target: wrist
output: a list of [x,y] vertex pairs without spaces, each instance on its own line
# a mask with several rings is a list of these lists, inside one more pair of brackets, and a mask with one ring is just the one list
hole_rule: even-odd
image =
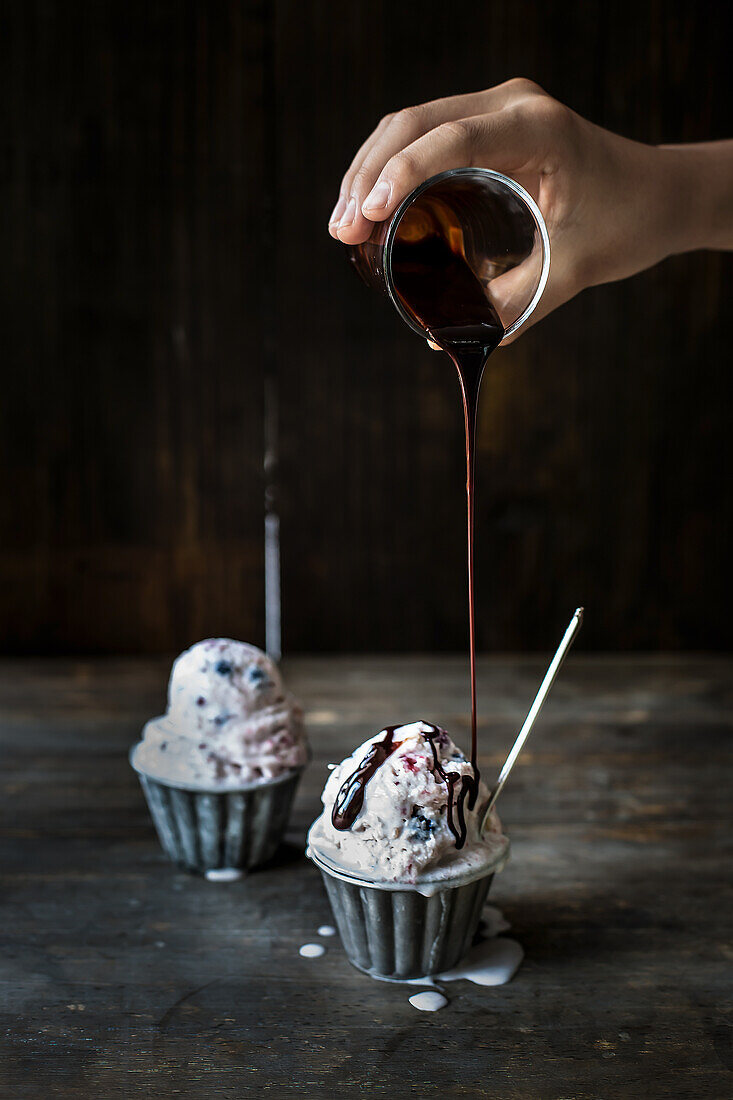
[[695,188],[696,173],[693,159],[685,154],[684,147],[666,146],[657,146],[650,149],[653,160],[653,200],[657,207],[659,215],[659,222],[657,227],[660,258],[689,251],[702,246],[697,243],[703,234],[700,206]]
[[668,247],[667,254],[703,249],[733,249],[733,142],[715,142],[702,144],[657,147],[658,165]]

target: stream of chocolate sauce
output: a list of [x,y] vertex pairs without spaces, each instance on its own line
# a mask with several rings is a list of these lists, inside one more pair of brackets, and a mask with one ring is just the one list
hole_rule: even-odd
[[[474,502],[476,421],[480,386],[486,362],[503,338],[505,329],[464,253],[463,233],[446,231],[445,214],[427,198],[417,200],[404,215],[392,246],[392,275],[395,289],[406,309],[413,315],[435,344],[448,353],[458,372],[464,411],[466,474],[470,678],[471,684],[471,777],[444,771],[433,737],[442,731],[431,725],[432,734],[423,734],[432,747],[434,769],[448,788],[447,821],[459,850],[466,841],[465,802],[472,811],[478,794],[480,775],[477,760],[476,655],[474,575]],[[363,806],[365,786],[396,747],[392,740],[396,727],[388,727],[383,740],[375,743],[358,768],[340,788],[331,816],[335,829],[349,829]],[[455,788],[460,778],[461,785],[457,795]]]
[[471,761],[475,784],[469,795],[468,805],[471,810],[475,803],[480,775],[477,762],[476,646],[474,576],[474,499],[477,408],[481,382],[488,357],[498,346],[504,335],[504,328],[482,285],[463,254],[463,238],[461,234],[444,234],[438,217],[423,218],[419,209],[415,212],[414,233],[406,226],[404,240],[399,231],[393,244],[392,267],[394,285],[404,305],[417,319],[437,345],[449,354],[457,370],[463,398],[466,468],[469,637],[471,696]]

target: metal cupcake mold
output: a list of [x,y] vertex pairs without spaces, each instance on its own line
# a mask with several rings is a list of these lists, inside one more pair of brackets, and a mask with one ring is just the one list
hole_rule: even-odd
[[494,874],[494,869],[484,876],[460,885],[449,885],[427,896],[408,886],[389,890],[356,882],[332,874],[319,862],[319,866],[346,954],[356,967],[376,977],[395,979],[419,978],[441,973],[454,967],[471,947]]
[[286,829],[295,792],[303,769],[297,769],[270,781],[240,789],[221,792],[194,790],[166,784],[140,771],[139,777],[161,845],[171,860],[188,871],[201,874],[224,868],[247,870],[266,862],[275,854]]

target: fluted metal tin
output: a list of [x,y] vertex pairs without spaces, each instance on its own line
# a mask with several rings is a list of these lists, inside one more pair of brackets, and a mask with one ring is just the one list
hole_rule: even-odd
[[225,792],[200,791],[166,784],[136,768],[161,845],[171,860],[189,871],[200,874],[226,868],[247,870],[268,861],[274,854],[285,832],[295,792],[303,769],[289,771],[286,775],[263,783]]
[[454,967],[471,947],[494,874],[503,868],[508,857],[509,841],[505,838],[486,862],[448,879],[428,876],[418,884],[372,881],[364,875],[345,870],[317,845],[317,822],[309,834],[308,856],[320,870],[346,954],[354,966],[376,977],[402,980],[436,975]]
[[418,978],[438,974],[455,966],[471,947],[494,873],[462,886],[448,888],[426,897],[415,890],[386,891],[367,886],[352,884],[334,877],[321,867],[322,875],[346,954],[354,965],[374,976],[396,979]]

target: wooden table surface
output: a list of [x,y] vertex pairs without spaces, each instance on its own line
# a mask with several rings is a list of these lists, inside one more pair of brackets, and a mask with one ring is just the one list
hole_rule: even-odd
[[[318,874],[303,857],[304,831],[317,812],[326,766],[385,723],[424,717],[444,724],[464,745],[467,739],[466,676],[461,658],[299,658],[285,662],[286,679],[306,704],[314,753],[278,863],[234,884],[212,884],[175,870],[158,847],[137,780],[125,759],[144,719],[161,709],[168,666],[163,660],[15,661],[0,665],[3,770],[0,842],[0,1098],[273,1097],[492,1097],[496,1100],[727,1097],[733,1094],[730,913],[731,901],[730,785],[733,661],[720,657],[574,657],[569,662],[499,804],[514,855],[492,890],[527,955],[513,983],[492,990],[461,982],[448,987],[451,1005],[437,1014],[420,1014],[408,1004],[409,988],[374,982],[350,967],[335,939],[322,959],[302,959],[297,952],[331,916]],[[540,659],[493,658],[480,661],[481,760],[488,774],[497,769],[542,674]]]

